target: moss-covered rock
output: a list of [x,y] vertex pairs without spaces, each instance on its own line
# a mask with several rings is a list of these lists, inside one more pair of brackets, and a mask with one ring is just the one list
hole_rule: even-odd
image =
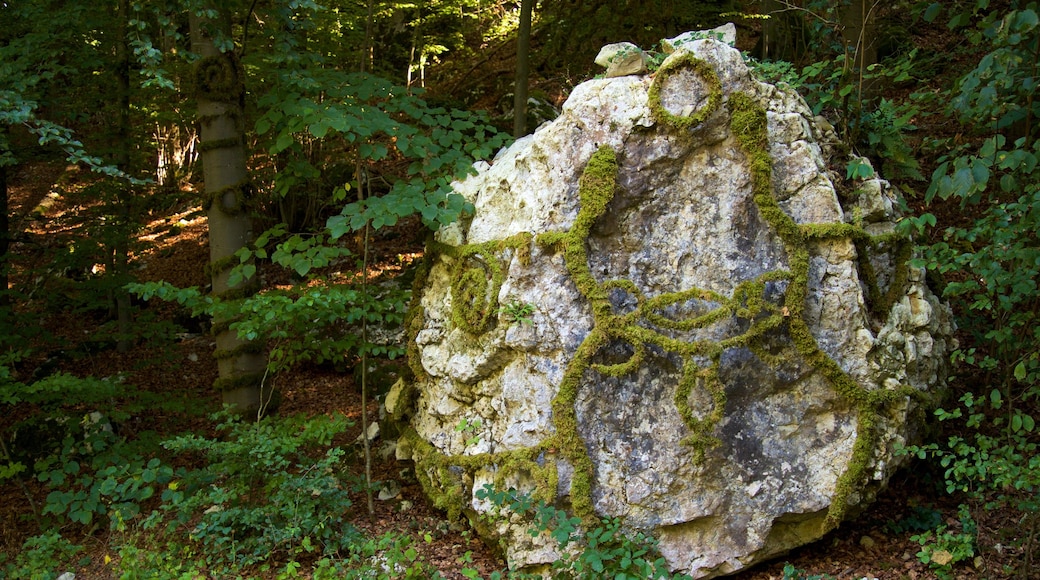
[[909,244],[894,234],[895,208],[875,198],[890,195],[880,181],[859,187],[872,193],[867,214],[842,206],[822,159],[813,115],[795,94],[753,80],[735,49],[710,39],[693,40],[672,54],[658,76],[593,80],[576,88],[559,119],[504,152],[494,163],[455,187],[476,206],[473,218],[438,233],[419,281],[410,326],[413,384],[395,386],[393,414],[411,421],[403,440],[426,492],[449,514],[479,520],[481,533],[500,540],[513,566],[537,565],[558,557],[550,543],[529,539],[524,521],[503,517],[473,495],[484,484],[521,489],[589,521],[618,516],[626,527],[654,534],[672,568],[700,577],[727,573],[819,537],[877,493],[897,463],[891,449],[912,431],[913,411],[943,384],[951,323],[948,311],[907,264]]

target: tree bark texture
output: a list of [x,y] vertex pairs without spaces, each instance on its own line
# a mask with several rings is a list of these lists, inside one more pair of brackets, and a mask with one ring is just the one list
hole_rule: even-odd
[[[251,186],[248,170],[243,127],[244,80],[240,62],[234,52],[221,52],[214,41],[214,34],[230,35],[230,21],[225,17],[219,22],[205,21],[192,14],[190,25],[193,51],[201,57],[195,66],[194,77],[200,134],[200,155],[203,167],[209,231],[212,289],[214,295],[224,301],[240,299],[257,292],[256,277],[233,286],[228,282],[231,269],[237,262],[234,253],[254,240],[254,234],[249,209]],[[213,322],[219,376],[214,386],[222,393],[223,402],[241,415],[264,414],[272,403],[273,389],[264,387],[266,357],[261,343],[243,340],[228,328],[232,320],[216,316]]]
[[518,139],[528,133],[526,128],[529,73],[530,40],[533,8],[534,0],[522,0],[519,24],[517,47],[517,61],[516,78],[514,90],[514,137]]

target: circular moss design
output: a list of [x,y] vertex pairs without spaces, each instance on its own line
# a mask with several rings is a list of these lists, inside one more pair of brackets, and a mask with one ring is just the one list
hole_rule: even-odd
[[[706,62],[695,57],[692,53],[685,52],[673,58],[660,68],[651,85],[648,96],[648,104],[655,119],[659,122],[680,129],[688,129],[698,126],[720,107],[722,99],[721,83],[714,69]],[[688,115],[678,115],[668,110],[662,102],[662,91],[666,89],[667,81],[676,75],[690,72],[698,76],[708,89],[707,103]]]
[[472,257],[461,260],[452,281],[452,309],[454,322],[472,334],[481,334],[491,327],[491,315],[497,308],[498,285],[494,283],[493,271],[483,260]]
[[237,56],[232,53],[210,56],[200,59],[195,65],[193,77],[196,91],[198,96],[203,99],[216,102],[237,103],[242,96],[244,86]]

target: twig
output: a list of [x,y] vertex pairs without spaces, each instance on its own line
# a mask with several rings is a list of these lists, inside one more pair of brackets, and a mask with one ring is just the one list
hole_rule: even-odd
[[[367,315],[362,315],[361,378],[362,435],[365,460],[365,477],[368,513],[370,520],[374,520],[374,503],[372,485],[372,469],[371,446],[368,435],[368,413],[367,409],[368,401],[367,368]],[[368,273],[369,235],[370,223],[366,220],[364,228],[363,241],[362,274],[362,298],[367,306],[368,300],[368,290],[367,279]],[[360,162],[358,159],[356,169],[357,173],[359,196],[363,202],[365,197],[364,192],[365,184],[362,183]]]
[[793,11],[800,11],[805,12],[817,19],[831,26],[839,26],[839,23],[831,21],[816,13],[809,9],[791,4],[788,0],[780,0],[779,1],[785,8],[781,10],[776,10],[769,13],[772,14]]

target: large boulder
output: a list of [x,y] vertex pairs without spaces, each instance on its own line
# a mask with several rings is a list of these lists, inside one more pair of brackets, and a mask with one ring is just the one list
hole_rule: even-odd
[[480,522],[482,532],[498,539],[513,567],[538,565],[561,557],[554,540],[527,535],[528,522],[504,514],[475,493],[486,485],[512,487],[566,509],[588,523],[618,517],[625,529],[653,534],[671,568],[700,578],[727,574],[820,537],[873,498],[900,462],[894,449],[912,435],[930,396],[945,383],[944,355],[951,346],[951,313],[926,287],[922,272],[909,266],[911,242],[897,234],[894,194],[882,179],[860,180],[839,197],[820,148],[822,134],[809,108],[794,91],[756,81],[737,50],[708,36],[679,45],[654,75],[590,80],[575,89],[557,120],[520,140],[455,188],[476,207],[472,217],[439,232],[430,247],[410,323],[413,380],[392,389],[388,411],[408,422],[398,453],[415,461],[416,473],[437,505]]

